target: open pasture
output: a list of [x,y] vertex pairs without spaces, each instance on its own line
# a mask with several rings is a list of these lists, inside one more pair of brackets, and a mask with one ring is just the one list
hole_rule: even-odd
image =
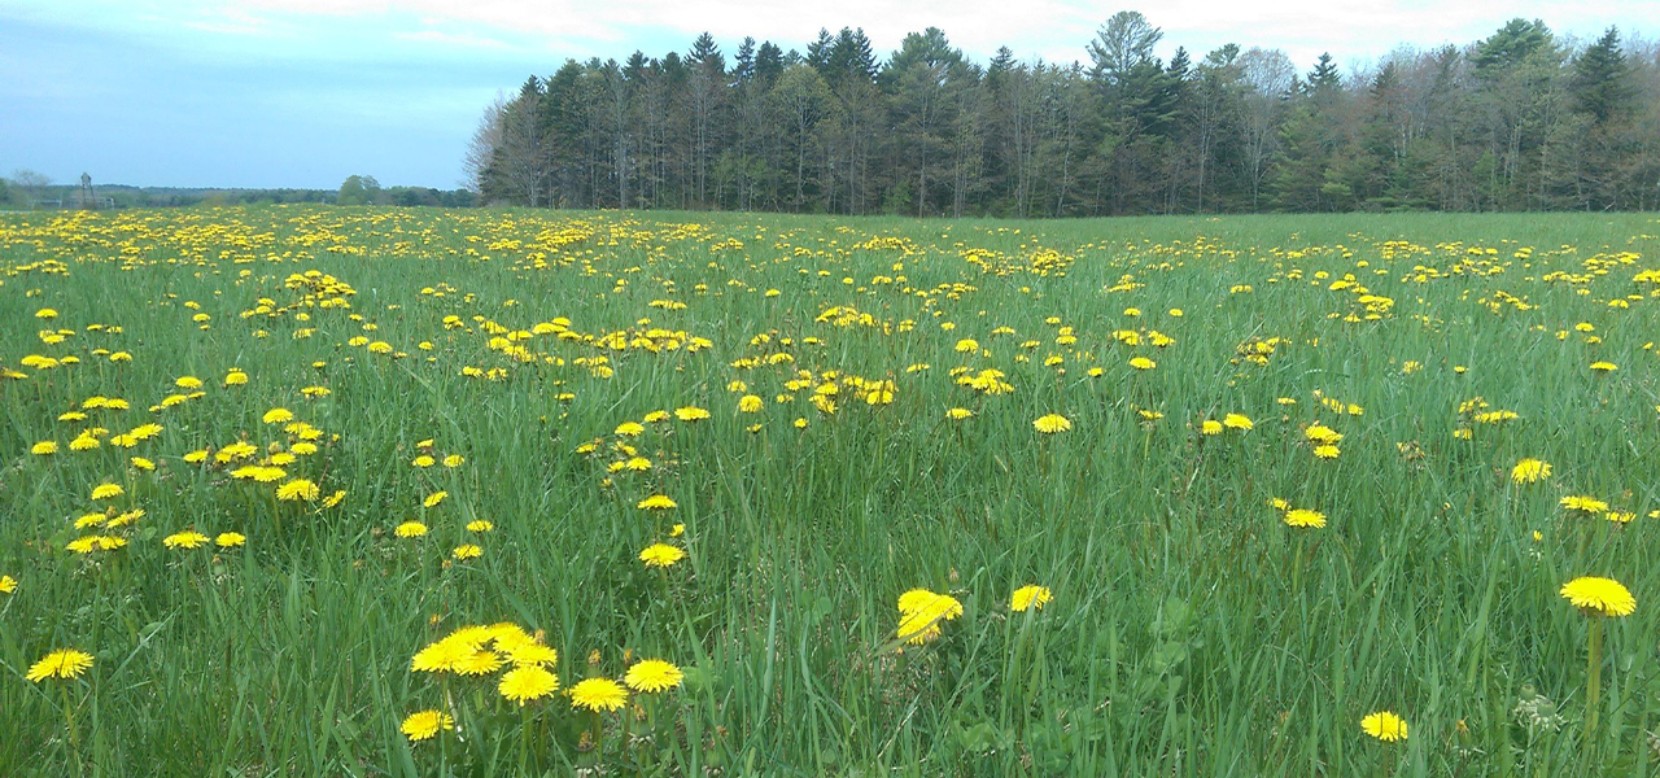
[[0,720],[0,774],[215,775],[725,775],[1644,774],[1660,754],[1657,645],[1660,515],[1660,223],[1650,215],[1243,217],[1055,222],[929,221],[809,217],[281,207],[0,216]]

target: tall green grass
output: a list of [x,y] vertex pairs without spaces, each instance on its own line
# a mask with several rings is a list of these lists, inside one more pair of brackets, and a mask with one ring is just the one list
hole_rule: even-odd
[[[1654,764],[1657,569],[1649,563],[1660,506],[1655,287],[1632,279],[1655,262],[1660,225],[1649,215],[1243,217],[1053,222],[937,221],[736,215],[380,210],[281,207],[84,215],[0,215],[0,364],[28,378],[0,381],[0,571],[19,582],[0,602],[0,772],[16,774],[294,775],[566,774],[581,768],[656,775],[1649,774]],[[630,658],[669,658],[687,674],[680,690],[636,697],[626,711],[595,720],[560,694],[519,709],[496,694],[495,680],[410,672],[411,655],[459,626],[509,621],[546,633],[564,689],[589,676],[622,677]],[[347,496],[337,508],[290,503],[183,455],[237,441],[293,443],[261,415],[279,406],[325,432],[320,451],[289,468]],[[1606,622],[1600,722],[1585,732],[1587,621],[1557,591],[1579,575],[1613,576],[1635,593],[1636,613]],[[144,508],[125,548],[86,559],[65,550],[98,482],[123,483],[119,506]],[[558,316],[576,333],[684,331],[677,348],[611,350],[545,333],[520,341],[538,360],[525,364],[490,348],[490,323],[525,332]],[[898,595],[917,586],[956,596],[965,610],[925,646],[896,640]],[[306,308],[284,279],[313,269],[351,285],[350,307]],[[77,680],[25,681],[29,666],[60,646],[92,652],[96,664]],[[433,707],[454,713],[460,730],[413,744],[398,731],[405,715]],[[161,538],[185,529],[245,532],[244,548],[167,550]],[[954,367],[1002,369],[1013,393],[981,397],[949,375]],[[651,423],[640,438],[618,438],[617,425],[690,405],[710,410],[709,421]],[[1557,501],[1583,493],[1637,515],[1629,524],[1567,513]],[[1401,714],[1411,736],[1390,744],[1366,736],[1359,721],[1379,709]],[[1344,435],[1336,460],[1316,459],[1302,429],[1317,420]],[[666,571],[644,567],[637,554],[658,540],[682,544],[689,558]],[[1469,424],[1456,410],[1474,396],[1520,417],[1503,425]],[[1033,582],[1055,593],[1042,611],[1010,612],[1010,592]],[[1324,512],[1324,529],[1288,528],[1269,500]],[[132,408],[57,421],[93,394],[127,399]],[[893,404],[869,406],[847,376],[895,382]],[[204,381],[202,398],[150,412],[187,374]],[[1554,465],[1545,483],[1514,484],[1509,469],[1526,456]],[[650,473],[607,472],[621,442],[655,463]],[[152,419],[166,432],[129,450],[107,439]],[[1202,421],[1245,413],[1255,429],[1202,436]],[[833,415],[807,402],[830,370],[840,390]],[[1372,321],[1344,275],[1394,304]],[[68,442],[94,424],[110,429],[97,451],[70,452]],[[412,467],[425,439],[461,466]],[[1281,338],[1264,365],[1241,359],[1242,343]],[[1049,412],[1068,416],[1072,431],[1044,436],[1031,423]],[[1034,273],[1033,256],[1047,248],[1067,258],[1058,272]],[[30,353],[82,362],[44,370],[19,366]],[[820,321],[835,305],[869,314],[869,323]],[[392,528],[414,518],[429,525],[425,538],[396,538]],[[634,506],[655,492],[679,503],[661,515]],[[360,336],[408,354],[398,359],[349,344]],[[744,393],[766,400],[758,415],[737,412]],[[247,370],[247,386],[220,385],[229,367]],[[484,555],[457,562],[451,549],[471,541]],[[463,376],[462,368],[502,369],[499,380]],[[609,378],[575,361],[605,356]],[[1164,349],[1145,342],[1152,329],[1176,339]],[[49,345],[37,330],[73,331]]]

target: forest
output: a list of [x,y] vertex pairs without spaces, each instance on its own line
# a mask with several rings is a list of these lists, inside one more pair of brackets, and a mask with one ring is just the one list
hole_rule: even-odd
[[1609,30],[1591,42],[1560,36],[1541,20],[1513,19],[1475,43],[1422,50],[1406,47],[1346,74],[1331,53],[1303,68],[1279,50],[1229,44],[1199,55],[1178,46],[1167,60],[1155,54],[1164,33],[1139,12],[1122,11],[1109,18],[1071,64],[1022,58],[1005,46],[982,64],[958,49],[938,27],[907,35],[897,51],[880,60],[862,29],[822,30],[803,52],[746,37],[729,57],[707,32],[682,53],[566,62],[549,76],[533,76],[486,108],[465,157],[467,175],[484,203],[563,208],[702,209],[843,214],[1036,217],[1255,212],[1637,210],[1660,208],[1660,46]]

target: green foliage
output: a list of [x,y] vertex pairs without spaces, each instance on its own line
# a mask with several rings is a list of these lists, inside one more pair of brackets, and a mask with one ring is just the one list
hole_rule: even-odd
[[[919,222],[914,219],[268,207],[0,216],[2,377],[1,572],[18,586],[0,597],[0,762],[8,776],[102,773],[508,775],[604,770],[616,774],[1188,775],[1638,775],[1653,771],[1660,583],[1647,535],[1660,531],[1652,316],[1659,244],[1649,215],[1403,215]],[[495,678],[410,672],[411,655],[459,626],[505,622],[545,634],[563,684],[623,674],[631,658],[666,658],[684,668],[684,686],[602,718],[576,712],[565,694],[519,707],[500,699]],[[337,507],[274,500],[271,485],[237,480],[211,457],[245,440],[258,458],[299,451],[276,406],[323,431],[316,450],[282,466],[347,494]],[[1557,594],[1563,582],[1585,574],[1615,576],[1636,595],[1635,613],[1603,623],[1601,722],[1587,733],[1588,620]],[[91,558],[67,551],[99,483],[122,484],[119,508],[142,507],[122,549]],[[964,611],[922,646],[897,641],[897,597],[918,586],[957,597]],[[96,662],[79,680],[30,683],[27,668],[60,646],[89,651]],[[398,731],[407,714],[452,711],[460,728],[413,744]],[[244,532],[242,547],[169,549],[161,539],[183,530]],[[1360,731],[1362,717],[1382,709],[1410,722],[1407,741],[1381,744]],[[619,424],[688,405],[711,411],[706,421],[647,423],[637,438],[617,434]],[[1014,391],[985,395],[959,382],[953,368],[1001,370]],[[640,549],[662,540],[686,549],[687,560],[664,570],[641,565]],[[1289,528],[1271,498],[1325,513],[1325,528]],[[1012,611],[1010,592],[1032,582],[1054,590],[1043,610]],[[1315,455],[1307,431],[1317,422],[1344,435],[1336,459]],[[1631,522],[1563,509],[1569,495],[1597,496]],[[1549,480],[1521,485],[1509,473],[1524,456],[1553,463]],[[892,405],[868,404],[854,380],[894,383]],[[128,449],[114,439],[151,420],[164,430]],[[1062,413],[1072,430],[1040,435],[1032,420]],[[657,515],[635,506],[656,492],[679,504]],[[1203,433],[1231,412],[1255,425]],[[429,534],[400,538],[394,528],[414,518]],[[1477,412],[1502,408],[1518,418],[1479,422]],[[653,464],[631,472],[622,444]],[[834,412],[810,400],[835,386]],[[70,450],[84,432],[102,445]]]

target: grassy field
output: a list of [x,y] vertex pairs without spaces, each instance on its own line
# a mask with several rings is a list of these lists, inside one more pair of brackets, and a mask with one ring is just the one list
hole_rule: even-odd
[[1639,775],[1657,772],[1660,496],[1660,221],[1649,215],[1247,217],[1045,222],[283,207],[0,216],[0,714],[0,774],[309,775]]

